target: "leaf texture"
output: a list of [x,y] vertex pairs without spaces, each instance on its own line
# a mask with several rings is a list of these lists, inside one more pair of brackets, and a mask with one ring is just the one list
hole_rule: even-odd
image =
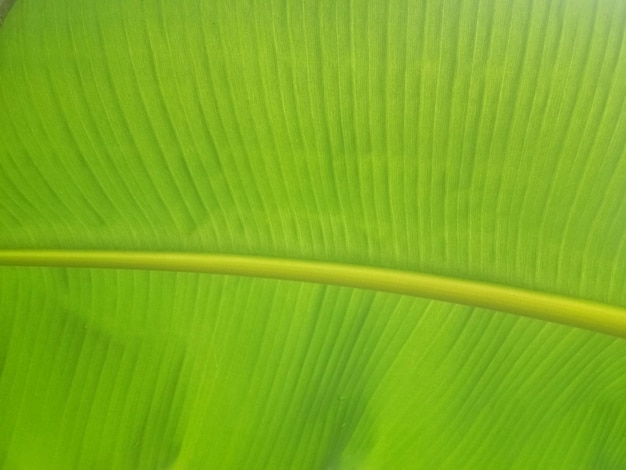
[[625,341],[507,315],[402,296],[303,283],[192,274],[75,269],[7,268],[2,270],[2,311],[20,311],[9,322],[10,338],[0,388],[5,418],[0,426],[2,441],[11,444],[5,459],[6,468],[84,468],[106,466],[121,468],[385,468],[391,465],[398,468],[582,468],[609,468],[623,462]]
[[[203,1],[60,1],[16,3],[0,30],[0,247],[5,250],[127,250],[237,254],[386,267],[492,283],[626,307],[626,3],[617,0],[537,1],[462,0],[457,2]],[[183,273],[86,269],[0,267],[0,465],[6,468],[621,468],[626,466],[626,342],[609,336],[470,307],[379,292],[295,282]]]

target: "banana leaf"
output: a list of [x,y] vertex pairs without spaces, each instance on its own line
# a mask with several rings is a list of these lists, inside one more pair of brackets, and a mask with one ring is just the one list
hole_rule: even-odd
[[43,2],[2,1],[0,37],[0,469],[624,469],[626,461],[626,2],[615,0],[427,0],[235,0],[59,0]]

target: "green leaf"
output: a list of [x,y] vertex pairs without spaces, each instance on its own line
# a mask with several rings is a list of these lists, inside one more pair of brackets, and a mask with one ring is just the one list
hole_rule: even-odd
[[14,4],[16,0],[0,0],[0,26],[1,26],[6,16],[11,8]]
[[626,467],[626,81],[626,3],[615,0],[556,2],[476,0],[419,2],[241,1],[17,1],[0,30],[0,469],[382,468],[615,469]]

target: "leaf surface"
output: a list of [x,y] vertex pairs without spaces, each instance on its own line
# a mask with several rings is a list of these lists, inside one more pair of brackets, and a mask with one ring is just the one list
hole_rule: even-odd
[[[16,2],[0,31],[0,246],[3,250],[122,251],[231,254],[399,269],[602,303],[622,312],[626,306],[626,77],[626,3],[613,0],[564,2],[496,1],[423,2],[141,1],[59,2]],[[471,306],[347,287],[250,277],[112,269],[8,266],[0,268],[0,465],[8,468],[622,468],[626,463],[626,342],[611,336]]]

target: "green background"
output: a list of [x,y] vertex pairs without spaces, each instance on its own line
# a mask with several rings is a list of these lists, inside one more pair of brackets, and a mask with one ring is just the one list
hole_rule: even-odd
[[[534,1],[202,1],[138,0],[33,2],[18,0],[0,30],[0,248],[139,250],[246,254],[390,267],[506,285],[626,306],[626,3],[618,0]],[[626,345],[622,339],[509,315],[418,298],[303,283],[193,274],[84,269],[2,267],[0,271],[0,465],[8,469],[64,468],[360,468],[567,468],[617,469],[626,467]]]

